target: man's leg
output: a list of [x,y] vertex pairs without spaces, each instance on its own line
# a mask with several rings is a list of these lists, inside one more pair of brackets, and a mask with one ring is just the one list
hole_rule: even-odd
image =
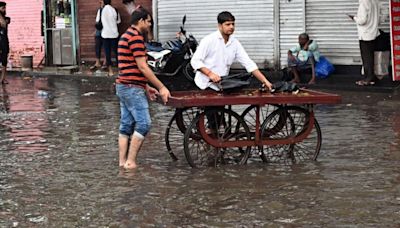
[[129,169],[133,169],[137,167],[137,156],[142,145],[145,137],[150,130],[151,122],[150,114],[149,110],[149,106],[145,90],[141,88],[130,88],[131,91],[129,99],[125,102],[129,111],[133,117],[134,121],[134,132],[131,138],[127,159],[124,168]]
[[8,52],[4,52],[6,53],[1,53],[1,60],[2,64],[1,75],[0,82],[3,84],[8,84],[8,81],[6,79],[6,74],[8,59]]
[[291,67],[291,71],[292,71],[294,77],[292,77],[294,78],[290,81],[296,83],[300,83],[300,79],[299,72],[297,69],[297,67]]
[[[111,59],[112,39],[103,39],[103,44],[105,52],[106,58],[106,65],[110,76],[112,76],[112,61]],[[111,72],[111,75],[110,74]]]
[[125,135],[120,134],[119,137],[119,166],[122,167],[125,165],[127,158],[129,143],[129,137]]
[[127,159],[124,166],[125,169],[133,169],[137,168],[137,156],[140,149],[144,141],[144,136],[136,132],[132,135],[128,153]]
[[116,62],[116,66],[118,66],[118,39],[113,39],[112,48],[113,51],[115,56]]
[[117,63],[118,61],[118,55],[117,51],[118,45],[118,39],[109,39],[110,43],[110,52],[109,57],[110,59],[108,64],[108,76],[113,76],[114,74],[114,72],[112,68],[112,55],[115,55],[116,61]]
[[95,67],[100,68],[102,64],[101,63],[101,49],[103,48],[103,44],[102,37],[100,36],[95,36],[95,44],[96,60]]
[[118,140],[119,142],[119,166],[122,167],[125,165],[127,158],[129,143],[129,138],[133,133],[133,127],[135,123],[132,115],[129,110],[125,101],[130,98],[129,91],[130,88],[120,84],[117,84],[116,87],[117,94],[120,100],[120,116],[121,114],[120,121],[119,132],[120,132]]
[[2,66],[1,73],[1,78],[0,80],[2,84],[8,84],[7,80],[6,79],[6,66]]
[[369,83],[374,80],[375,80],[374,67],[374,55],[375,41],[364,41],[360,40],[360,50],[364,69],[365,81],[365,82]]
[[315,69],[315,62],[314,57],[309,57],[309,60],[308,61],[311,66],[311,68],[312,72],[310,82],[309,80],[308,84],[315,84],[316,80]]
[[224,106],[208,106],[210,107],[205,107],[205,109],[207,120],[207,128],[208,134],[213,134],[218,133],[219,129],[224,122],[224,120],[220,110],[224,109]]
[[288,67],[293,74],[294,77],[293,78],[290,82],[292,82],[299,83],[300,81],[299,73],[297,67],[299,63],[299,60],[297,58],[291,59],[293,58],[288,58]]

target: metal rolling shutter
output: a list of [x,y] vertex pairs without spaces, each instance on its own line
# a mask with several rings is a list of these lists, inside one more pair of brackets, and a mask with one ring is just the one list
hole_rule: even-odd
[[327,57],[333,64],[352,65],[357,65],[361,64],[361,59],[359,49],[357,30],[356,25],[346,14],[356,15],[358,7],[358,0],[338,0],[334,1],[328,0],[306,0],[306,30],[310,37],[318,42],[321,54]]
[[280,13],[280,56],[281,66],[287,66],[287,53],[289,49],[297,44],[298,40],[298,35],[304,31],[305,24],[303,17],[304,17],[303,8],[304,0],[294,0],[290,1],[286,0],[280,0],[279,15]]
[[381,22],[379,27],[386,32],[390,32],[390,26],[389,9],[389,0],[380,0],[380,6]]
[[175,37],[176,32],[178,32],[183,16],[187,14],[186,30],[194,36],[199,41],[206,35],[217,30],[217,15],[222,11],[230,11],[236,18],[236,28],[235,35],[240,41],[249,55],[260,67],[264,67],[266,63],[273,64],[273,46],[274,42],[273,25],[273,0],[217,0],[204,0],[200,1],[196,0],[157,0],[157,4],[158,37],[161,42],[164,42]]
[[[334,1],[328,0],[306,0],[306,30],[309,34],[311,38],[318,41],[321,52],[321,54],[329,58],[334,64],[351,65],[360,65],[361,61],[356,24],[347,17],[346,14],[356,15],[358,7],[358,0],[338,0]],[[389,8],[389,0],[380,0],[381,9],[380,13],[383,18],[379,27],[388,33],[389,30],[389,22],[388,18]]]

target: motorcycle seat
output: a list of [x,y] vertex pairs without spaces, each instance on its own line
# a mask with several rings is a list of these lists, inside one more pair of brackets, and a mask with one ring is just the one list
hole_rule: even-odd
[[181,51],[183,46],[182,47],[182,42],[180,40],[176,39],[172,40],[170,40],[166,42],[163,46],[163,48],[170,50],[173,52],[179,52]]
[[149,42],[145,44],[146,48],[148,51],[159,52],[163,50],[164,50],[166,49],[162,47],[161,43],[155,42]]
[[158,52],[154,51],[151,51],[147,52],[147,54],[155,59],[159,59],[168,54],[172,51],[170,50],[163,50]]

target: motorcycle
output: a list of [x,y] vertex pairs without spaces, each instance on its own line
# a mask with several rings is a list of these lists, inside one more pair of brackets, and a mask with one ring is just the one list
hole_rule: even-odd
[[198,45],[198,42],[191,33],[188,37],[187,33],[184,27],[186,20],[186,14],[182,21],[182,25],[176,39],[170,40],[162,44],[158,42],[150,42],[146,43],[147,51],[148,49],[147,55],[148,59],[147,62],[150,67],[157,76],[176,76],[181,70],[185,77],[192,82],[195,74],[193,69],[191,66],[190,61]]

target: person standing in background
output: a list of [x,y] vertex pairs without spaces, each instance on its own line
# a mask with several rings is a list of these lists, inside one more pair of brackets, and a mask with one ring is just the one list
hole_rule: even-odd
[[379,16],[380,8],[378,0],[359,0],[359,5],[357,15],[354,16],[350,15],[349,16],[357,25],[358,35],[361,55],[364,69],[364,73],[365,77],[364,79],[356,82],[356,84],[362,86],[375,84],[376,77],[374,73],[374,62],[375,40],[380,34],[378,29],[379,21]]
[[[101,16],[101,20],[103,27],[101,32],[101,36],[103,39],[103,46],[105,51],[106,59],[106,66],[108,69],[108,76],[114,75],[112,68],[112,53],[114,53],[117,58],[117,49],[119,33],[118,30],[118,25],[121,21],[120,15],[115,8],[111,6],[111,0],[103,0],[104,5]],[[99,12],[96,18],[96,22],[100,22],[100,14]]]
[[2,65],[1,76],[0,80],[2,84],[8,84],[8,82],[6,79],[6,74],[8,59],[9,49],[8,28],[9,20],[7,20],[6,13],[6,3],[4,2],[0,2],[0,52],[1,50],[0,58]]
[[[95,45],[96,61],[94,65],[90,67],[90,70],[94,70],[98,69],[102,67],[101,58],[101,50],[103,47],[103,40],[101,36],[101,30],[96,27],[95,34]],[[100,15],[98,14],[102,15],[102,10],[104,6],[103,0],[99,0],[99,8],[97,11],[97,15]],[[100,19],[101,16],[99,16]]]

